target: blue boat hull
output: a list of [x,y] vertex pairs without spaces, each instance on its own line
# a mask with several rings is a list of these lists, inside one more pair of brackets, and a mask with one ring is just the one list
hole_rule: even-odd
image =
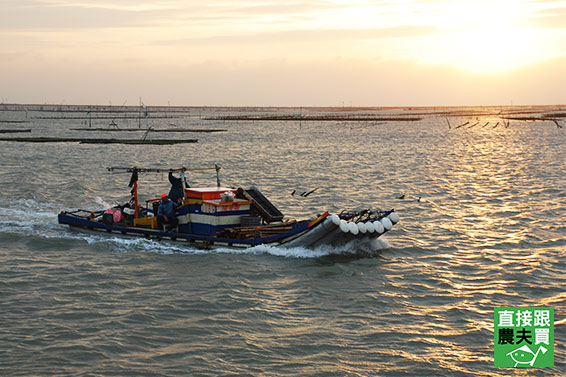
[[236,248],[246,248],[263,244],[269,244],[278,246],[301,247],[311,248],[324,245],[342,245],[354,240],[370,241],[376,239],[391,229],[400,219],[392,209],[382,214],[378,219],[364,222],[353,222],[340,219],[338,215],[331,215],[327,212],[313,219],[294,222],[285,225],[289,230],[273,235],[262,237],[260,232],[257,237],[243,239],[222,237],[190,233],[164,231],[139,227],[124,226],[115,224],[111,225],[93,219],[89,217],[82,217],[73,213],[61,212],[58,216],[59,223],[86,230],[125,235],[158,240],[164,239],[173,241],[184,242],[189,246],[201,248],[231,247]]
[[309,220],[305,220],[294,223],[291,231],[276,235],[249,239],[236,239],[211,236],[197,234],[170,232],[137,227],[132,227],[116,225],[108,225],[102,222],[92,220],[63,212],[58,215],[58,222],[72,227],[86,230],[95,231],[140,237],[150,239],[166,239],[174,241],[187,242],[190,246],[211,248],[227,246],[232,247],[245,248],[263,244],[283,244],[310,230],[309,225],[313,221]]

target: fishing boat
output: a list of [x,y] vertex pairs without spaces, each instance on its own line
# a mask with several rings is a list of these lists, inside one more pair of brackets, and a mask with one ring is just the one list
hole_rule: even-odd
[[[209,249],[218,247],[245,248],[266,244],[276,246],[313,248],[324,245],[340,246],[355,240],[371,242],[390,230],[400,219],[394,210],[385,211],[366,209],[358,211],[344,211],[331,215],[327,210],[304,220],[294,220],[284,219],[284,214],[255,187],[245,188],[230,188],[221,186],[219,174],[220,166],[216,165],[212,168],[186,169],[161,169],[130,167],[109,167],[109,171],[130,173],[131,200],[127,204],[101,210],[91,210],[79,209],[62,211],[58,216],[59,223],[80,229],[148,239],[177,241],[192,247]],[[146,200],[143,206],[138,199],[138,174],[153,172],[179,172],[183,186],[183,195],[176,210],[178,224],[173,230],[158,224],[157,212],[161,197]],[[191,187],[187,184],[186,171],[216,169],[216,187]]]

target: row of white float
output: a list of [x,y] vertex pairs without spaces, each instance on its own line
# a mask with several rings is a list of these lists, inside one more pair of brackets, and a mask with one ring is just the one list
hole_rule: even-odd
[[326,244],[343,244],[352,240],[355,238],[359,239],[368,238],[373,239],[377,238],[386,232],[392,229],[393,225],[399,222],[400,218],[395,212],[391,213],[377,220],[362,222],[351,222],[340,219],[338,215],[334,214],[326,218],[321,224],[311,231],[298,237],[286,244],[291,247],[296,246],[301,246],[314,247]]

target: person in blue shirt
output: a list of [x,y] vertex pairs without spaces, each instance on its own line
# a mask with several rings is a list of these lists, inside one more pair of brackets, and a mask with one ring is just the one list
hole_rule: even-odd
[[178,227],[178,220],[175,213],[176,209],[176,204],[172,200],[171,201],[166,193],[161,196],[161,202],[158,208],[157,215],[157,222],[159,229],[163,229],[163,225],[167,225],[167,230],[169,231],[174,228]]

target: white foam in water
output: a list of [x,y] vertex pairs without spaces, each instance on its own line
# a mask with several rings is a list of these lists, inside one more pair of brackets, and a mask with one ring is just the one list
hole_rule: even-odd
[[108,249],[115,252],[152,252],[160,254],[191,253],[196,253],[196,249],[189,248],[169,242],[162,242],[155,240],[148,240],[143,238],[133,237],[110,237],[103,235],[93,235],[86,241],[90,244],[99,243],[104,243],[108,245]]
[[[21,234],[26,235],[31,235],[48,238],[68,238],[75,239],[84,237],[69,236],[74,232],[68,232],[69,228],[58,223],[57,216],[62,209],[53,203],[43,202],[39,202],[32,199],[19,199],[17,200],[0,200],[0,232]],[[107,205],[101,198],[97,198],[97,202],[101,205]]]
[[339,255],[356,254],[360,252],[370,254],[374,253],[379,250],[385,249],[391,247],[388,240],[379,238],[381,239],[363,240],[359,240],[355,239],[345,244],[336,246],[328,245],[322,245],[312,249],[303,247],[290,247],[266,245],[260,245],[244,250],[247,252],[266,253],[271,255],[294,258],[316,258],[333,255]]
[[36,202],[35,200],[20,199],[18,200],[0,200],[0,232],[26,234],[34,234],[41,235],[42,230],[52,229],[57,223],[57,211],[52,204]]
[[50,217],[57,213],[55,207],[49,203],[36,202],[35,200],[21,199],[17,200],[0,200],[0,215],[2,218],[19,219],[45,218]]
[[104,207],[105,209],[113,207],[101,198],[102,197],[97,196],[95,199],[95,202],[100,205]]
[[321,249],[323,248],[310,249],[302,247],[292,247],[288,248],[279,246],[265,245],[259,245],[249,248],[250,252],[260,253],[264,253],[276,256],[288,257],[295,258],[315,258],[324,256],[329,255],[328,251]]

